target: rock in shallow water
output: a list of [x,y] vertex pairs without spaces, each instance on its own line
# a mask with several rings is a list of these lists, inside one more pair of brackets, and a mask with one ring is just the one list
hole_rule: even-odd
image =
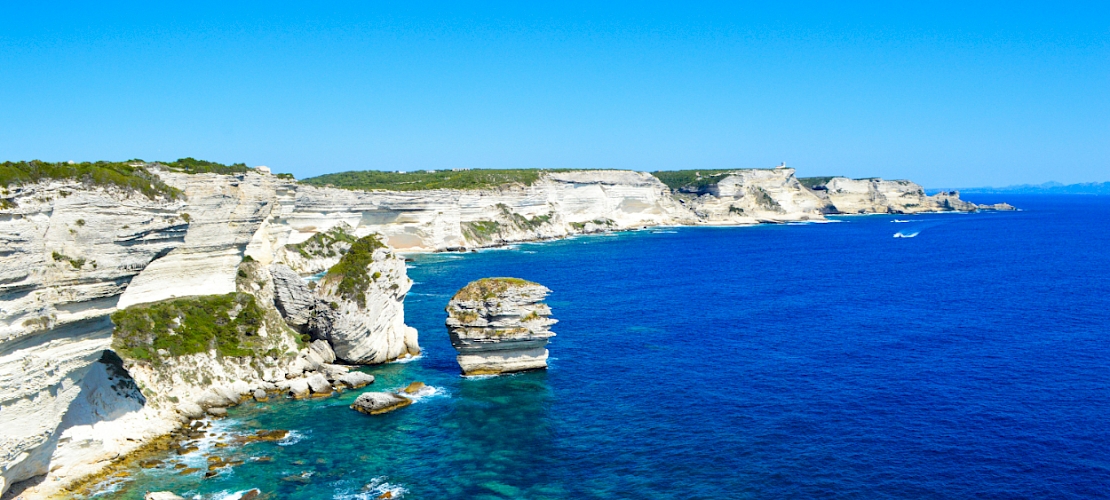
[[374,382],[375,378],[371,375],[362,372],[354,371],[355,372],[350,372],[343,375],[338,378],[337,382],[342,384],[352,389],[358,389]]
[[351,406],[351,408],[365,414],[375,415],[385,413],[410,405],[413,401],[397,394],[384,392],[368,392],[359,396]]
[[488,375],[546,368],[548,355],[546,347],[549,338],[556,335],[548,329],[557,321],[550,318],[550,308],[542,301],[551,290],[539,284],[516,278],[486,278],[472,282],[458,291],[447,305],[448,318],[446,322],[453,346],[458,350],[457,360],[464,375]]
[[169,492],[161,491],[163,492],[152,492],[148,493],[144,496],[144,500],[184,500],[183,498],[173,493]]

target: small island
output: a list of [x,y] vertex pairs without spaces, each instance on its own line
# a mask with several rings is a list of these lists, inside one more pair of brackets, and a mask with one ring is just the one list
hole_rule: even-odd
[[539,284],[521,279],[500,277],[481,279],[470,283],[456,293],[447,305],[448,318],[446,322],[452,343],[458,352],[457,360],[464,376],[491,375],[547,368],[548,351],[546,347],[550,338],[556,335],[549,328],[558,321],[550,318],[551,309],[542,301],[551,291]]

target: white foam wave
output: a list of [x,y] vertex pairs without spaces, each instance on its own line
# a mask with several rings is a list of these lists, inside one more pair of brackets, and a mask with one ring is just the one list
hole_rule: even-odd
[[282,446],[288,446],[293,445],[301,441],[307,437],[306,435],[298,431],[294,430],[289,430],[287,436],[281,440],[276,442],[277,445]]
[[124,485],[130,482],[130,480],[116,477],[109,479],[95,487],[96,491],[90,496],[94,498],[98,497],[119,491]]
[[220,491],[215,493],[211,496],[211,500],[239,500],[247,493],[253,490],[255,488],[246,489],[246,490],[231,492],[227,490]]
[[905,220],[895,219],[890,222],[895,223],[906,223],[910,222],[909,220]]
[[[424,358],[423,353],[414,356],[410,356],[402,358],[397,359],[391,362],[394,363],[403,364],[412,362]],[[434,294],[429,294],[429,296],[437,296]]]
[[917,231],[917,232],[908,233],[898,232],[893,235],[894,238],[912,238],[917,236],[920,232],[921,231]]
[[389,483],[386,476],[373,478],[370,482],[363,486],[360,492],[351,492],[350,490],[338,491],[333,496],[333,500],[370,500],[380,498],[388,493],[390,498],[396,499],[401,498],[409,491],[402,486],[397,484]]
[[469,380],[481,380],[493,378],[498,377],[509,377],[518,376],[528,372],[513,372],[511,373],[490,374],[474,375],[459,375],[463,378]]
[[405,393],[402,395],[417,402],[429,398],[442,396],[445,397],[449,397],[449,393],[445,388],[426,385],[414,393]]

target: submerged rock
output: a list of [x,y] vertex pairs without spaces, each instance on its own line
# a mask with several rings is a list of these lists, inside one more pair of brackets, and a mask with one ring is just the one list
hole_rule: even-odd
[[488,375],[546,368],[548,355],[546,347],[550,337],[556,335],[548,329],[557,321],[550,318],[550,308],[542,301],[551,290],[539,284],[516,278],[486,278],[472,282],[458,291],[447,305],[448,318],[446,322],[452,343],[458,352],[457,360],[464,375]]
[[351,406],[351,408],[365,414],[375,415],[385,413],[410,405],[413,401],[397,394],[384,392],[367,392],[359,396]]

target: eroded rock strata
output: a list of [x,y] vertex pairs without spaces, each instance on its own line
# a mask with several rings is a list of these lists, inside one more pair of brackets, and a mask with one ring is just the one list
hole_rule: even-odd
[[448,317],[446,321],[452,344],[458,352],[457,360],[464,375],[489,375],[547,368],[547,343],[555,334],[549,328],[557,321],[550,318],[551,310],[543,301],[550,290],[539,284],[515,278],[486,278],[472,282],[458,291],[452,298],[447,307]]
[[[929,196],[913,182],[835,178],[797,179],[791,169],[735,170],[693,175],[671,186],[652,174],[624,171],[544,172],[533,182],[472,189],[439,189],[419,191],[356,191],[306,185],[259,170],[231,174],[187,174],[156,164],[133,163],[119,171],[133,170],[125,183],[103,183],[90,178],[29,178],[0,187],[0,392],[0,494],[19,481],[48,475],[38,486],[23,493],[28,498],[50,494],[213,408],[274,396],[309,397],[368,383],[368,377],[340,363],[379,363],[419,353],[415,331],[404,324],[403,300],[411,285],[398,251],[443,251],[662,225],[743,224],[822,220],[826,215],[845,213],[903,213],[1013,209],[1007,205],[981,206],[960,200],[957,192]],[[546,338],[520,317],[522,331],[495,338],[484,328],[510,320],[488,315],[485,325],[457,318],[462,360],[474,371],[497,372],[541,366]],[[165,340],[169,332],[201,331],[196,306],[218,304],[219,321],[236,325],[222,337],[184,346]],[[146,315],[149,337],[129,337],[110,316],[119,311],[121,320]],[[357,256],[363,266],[339,265],[358,241],[373,235],[374,244]],[[474,305],[473,314],[487,314],[491,307]],[[172,318],[172,328],[158,322],[159,318]],[[324,273],[317,282],[304,279]]]

